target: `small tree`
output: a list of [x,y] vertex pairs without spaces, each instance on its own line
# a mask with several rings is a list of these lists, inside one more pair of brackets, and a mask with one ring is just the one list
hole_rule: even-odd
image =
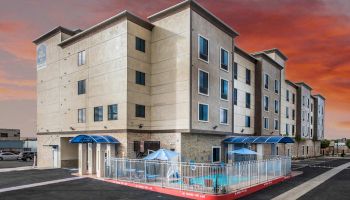
[[330,141],[326,139],[324,140],[322,140],[321,143],[321,148],[324,148],[322,149],[329,147],[330,143]]
[[346,145],[349,149],[350,147],[350,139],[347,139],[346,141]]

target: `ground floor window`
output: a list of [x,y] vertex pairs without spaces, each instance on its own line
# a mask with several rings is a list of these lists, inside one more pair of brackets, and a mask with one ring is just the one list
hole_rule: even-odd
[[221,155],[220,157],[221,153],[221,147],[217,146],[217,147],[215,146],[213,147],[212,148],[212,162],[220,162],[221,160]]

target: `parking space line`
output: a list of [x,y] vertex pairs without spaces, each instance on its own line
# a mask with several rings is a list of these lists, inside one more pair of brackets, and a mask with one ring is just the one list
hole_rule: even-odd
[[64,182],[75,180],[82,179],[86,177],[72,177],[70,178],[61,179],[55,180],[42,182],[30,184],[17,186],[6,188],[4,188],[0,189],[0,193],[12,191],[24,189],[29,188],[41,186],[52,184]]
[[344,164],[334,168],[320,175],[319,175],[312,179],[307,181],[300,185],[272,199],[275,200],[292,200],[297,199],[305,194],[318,186],[322,183],[329,179],[343,170],[349,167],[350,167],[350,162]]

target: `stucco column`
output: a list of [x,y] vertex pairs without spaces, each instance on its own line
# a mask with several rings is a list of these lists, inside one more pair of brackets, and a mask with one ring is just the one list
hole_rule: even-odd
[[78,158],[79,168],[79,175],[85,175],[87,171],[87,156],[86,158],[87,150],[87,145],[83,143],[79,143],[79,151],[78,149],[79,153],[78,152],[79,156]]
[[96,145],[92,143],[88,143],[88,174],[95,174],[96,172],[96,167],[95,169],[96,165],[95,163],[96,161],[96,149],[95,151]]
[[107,154],[106,149],[106,144],[101,143],[97,143],[96,146],[96,175],[97,177],[101,177],[104,176],[104,169],[105,165],[104,164],[104,160],[106,155],[104,154]]

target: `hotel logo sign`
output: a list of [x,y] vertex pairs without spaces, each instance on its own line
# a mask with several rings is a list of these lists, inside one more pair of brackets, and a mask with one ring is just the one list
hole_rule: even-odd
[[37,70],[38,70],[42,69],[46,67],[46,50],[47,48],[45,44],[39,44],[41,45],[37,46]]

